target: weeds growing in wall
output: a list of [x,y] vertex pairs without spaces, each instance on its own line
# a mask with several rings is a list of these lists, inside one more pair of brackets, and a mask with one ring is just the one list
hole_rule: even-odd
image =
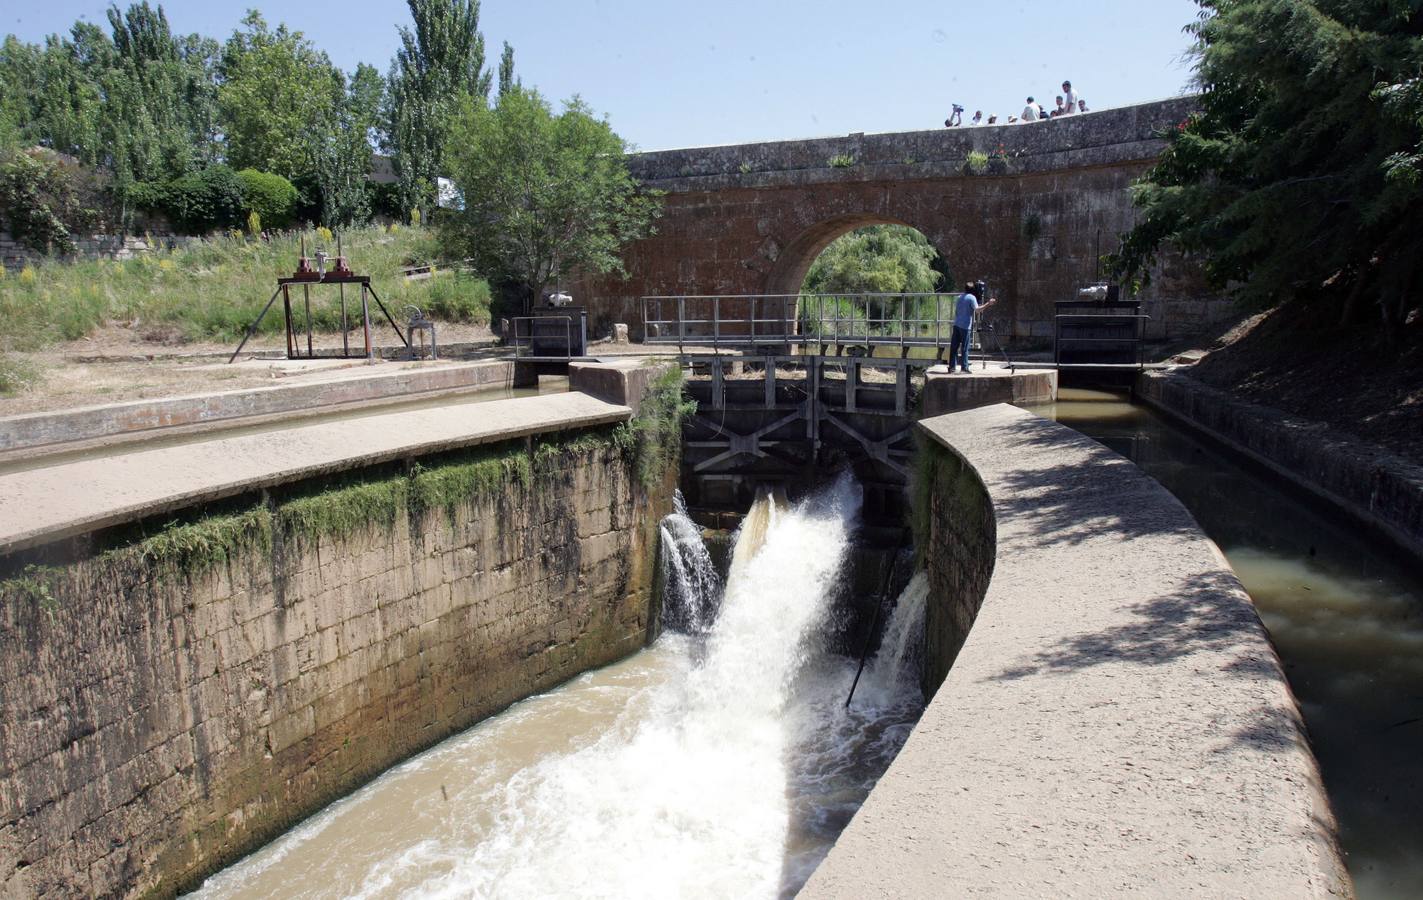
[[645,487],[653,487],[668,468],[676,465],[680,455],[683,419],[696,411],[696,402],[684,397],[682,370],[672,366],[654,379],[643,399],[639,415],[619,429],[627,432],[616,436],[635,457],[637,475]]

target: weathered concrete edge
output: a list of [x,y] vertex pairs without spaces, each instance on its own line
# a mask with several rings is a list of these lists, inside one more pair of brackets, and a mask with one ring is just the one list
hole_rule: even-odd
[[584,392],[607,402],[628,407],[636,414],[641,410],[642,400],[646,394],[653,378],[661,374],[674,364],[664,360],[649,363],[643,358],[622,360],[608,360],[591,363],[571,363],[569,367],[569,390]]
[[951,412],[999,403],[1027,404],[1050,403],[1057,399],[1058,371],[1023,369],[1010,372],[994,364],[992,369],[975,371],[970,375],[956,374],[951,371],[940,371],[941,367],[932,367],[927,371],[921,397],[922,417],[929,418]]
[[775,188],[798,187],[831,183],[856,183],[890,179],[908,181],[918,180],[935,181],[948,177],[975,178],[1006,178],[1137,162],[1148,163],[1159,157],[1166,144],[1163,140],[1142,140],[1102,147],[1087,147],[1015,157],[1003,172],[965,173],[963,160],[937,160],[914,163],[865,164],[842,168],[828,166],[765,172],[694,175],[646,181],[646,187],[675,193],[725,190],[740,188]]
[[1423,561],[1423,468],[1375,445],[1331,431],[1327,426],[1239,399],[1180,372],[1145,372],[1137,378],[1137,396],[1153,409],[1243,455],[1330,506],[1372,528],[1416,560]]
[[140,433],[155,429],[197,426],[280,413],[315,412],[331,406],[448,390],[511,383],[514,364],[507,361],[490,361],[418,371],[375,372],[366,377],[340,377],[317,382],[109,404],[0,418],[0,454]]
[[[1219,551],[1175,498],[1129,462],[1074,431],[1026,412],[1002,405],[923,420],[920,431],[963,466],[954,490],[980,493],[989,531],[1013,533],[1006,544],[989,536],[991,581],[961,651],[909,740],[799,896],[805,897],[1002,896],[1207,893],[1213,896],[1353,896],[1330,809],[1293,695],[1253,605]],[[1140,609],[1101,583],[1111,563],[1063,557],[1059,542],[1096,541],[1095,554],[1131,555],[1130,540],[1101,541],[1102,511],[1039,510],[1081,490],[1080,473],[1061,487],[1030,478],[1013,461],[1035,443],[1042,452],[1075,455],[1061,471],[1104,465],[1112,475],[1095,492],[1122,506],[1124,523],[1148,506],[1181,547],[1161,562],[1153,555],[1140,558],[1141,601],[1150,597],[1153,565],[1177,569],[1163,584],[1179,584],[1181,571],[1209,577],[1198,604],[1222,617],[1203,632],[1229,631],[1232,666],[1220,666],[1218,647],[1195,651],[1173,676],[1151,658],[1130,660],[1120,647],[1094,645],[1090,639],[1141,628]],[[1054,604],[1066,590],[1115,625],[1089,633]],[[1186,689],[1191,679],[1239,680],[1228,698],[1171,692],[1172,676]],[[1053,672],[1055,649],[1083,639],[1090,661]],[[1106,721],[1085,724],[1131,726],[1082,743],[1083,702]],[[1102,696],[1103,672],[1148,679],[1145,693],[1119,678],[1123,691]],[[1209,744],[1227,732],[1258,750],[1255,760]],[[1061,585],[1072,567],[1089,572],[1088,588]],[[1039,533],[1046,522],[1067,519],[1078,534]],[[930,604],[975,605],[975,599],[931,595]],[[1220,706],[1244,694],[1257,708]],[[1139,638],[1146,644],[1175,637],[1147,632]],[[975,433],[981,438],[967,449],[959,437]],[[983,527],[958,519],[950,530]],[[1120,742],[1135,729],[1138,746]],[[1118,491],[1113,480],[1136,482]],[[1159,632],[1167,623],[1146,620]]]
[[40,528],[14,533],[0,544],[0,556],[121,524],[187,507],[249,493],[282,484],[434,453],[514,440],[534,435],[625,422],[632,418],[633,410],[629,407],[610,404],[605,411],[561,418],[462,437],[417,442],[384,451],[353,454],[339,460],[278,470],[253,478],[235,479],[220,486],[170,494],[161,501],[110,507],[102,513],[71,519],[61,528]]

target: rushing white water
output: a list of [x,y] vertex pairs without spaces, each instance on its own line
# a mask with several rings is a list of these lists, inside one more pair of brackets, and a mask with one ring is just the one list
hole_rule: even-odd
[[708,593],[721,587],[702,568],[705,546],[683,510],[663,522],[664,556],[680,593],[664,613],[700,625],[683,633],[668,631],[649,650],[514,707],[394,770],[210,881],[203,892],[210,897],[773,897],[797,891],[902,744],[921,707],[914,674],[904,678],[893,662],[910,660],[923,610],[919,578],[905,592],[887,626],[882,652],[866,672],[852,709],[843,708],[856,662],[826,651],[823,636],[858,516],[859,488],[847,478],[795,507],[769,496],[759,499],[752,527],[718,604]]
[[702,537],[701,529],[689,518],[682,493],[678,490],[674,496],[674,512],[663,519],[660,524],[665,580],[663,604],[663,625],[673,630],[687,633],[704,634],[711,626],[721,594],[721,581]]
[[927,576],[916,573],[897,600],[884,631],[880,647],[863,672],[848,708],[845,701],[858,661],[827,653],[803,670],[797,684],[797,701],[786,717],[794,743],[789,792],[794,803],[783,886],[783,896],[793,895],[818,865],[908,736],[924,707],[919,682],[924,616],[928,590]]

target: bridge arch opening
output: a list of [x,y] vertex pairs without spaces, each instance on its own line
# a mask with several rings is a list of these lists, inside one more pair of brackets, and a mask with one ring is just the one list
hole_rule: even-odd
[[[818,261],[826,262],[839,251],[857,251],[861,254],[885,253],[882,244],[901,245],[906,251],[913,243],[928,251],[924,262],[937,277],[933,282],[911,275],[903,287],[887,289],[883,292],[921,292],[953,290],[953,275],[946,257],[930,237],[907,222],[887,216],[864,213],[856,213],[830,218],[808,228],[781,250],[766,283],[766,294],[785,295],[813,291],[818,285],[807,281]],[[849,284],[833,285],[839,291],[864,293],[866,285],[871,279],[867,279],[854,291]],[[819,286],[825,286],[836,279],[833,274],[817,271]],[[914,260],[905,260],[912,268]]]

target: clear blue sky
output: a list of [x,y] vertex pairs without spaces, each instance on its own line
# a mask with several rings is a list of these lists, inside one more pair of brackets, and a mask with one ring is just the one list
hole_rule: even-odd
[[[1185,90],[1191,74],[1183,57],[1189,42],[1181,30],[1198,11],[1192,0],[1103,0],[1051,3],[1040,0],[977,0],[971,3],[921,0],[718,0],[485,0],[480,18],[491,62],[505,39],[515,46],[516,68],[523,80],[557,101],[578,92],[593,108],[607,114],[619,134],[644,149],[940,127],[953,101],[1005,117],[1020,112],[1029,93],[1049,108],[1063,78],[1070,79],[1091,108],[1101,108],[1172,96]],[[347,71],[363,60],[386,71],[397,42],[396,25],[408,22],[408,8],[398,0],[304,0],[285,4],[215,0],[173,0],[163,4],[175,29],[225,39],[253,4],[269,19],[303,31]],[[82,17],[102,23],[107,4],[99,0],[15,0],[0,16],[0,30],[35,42]]]

